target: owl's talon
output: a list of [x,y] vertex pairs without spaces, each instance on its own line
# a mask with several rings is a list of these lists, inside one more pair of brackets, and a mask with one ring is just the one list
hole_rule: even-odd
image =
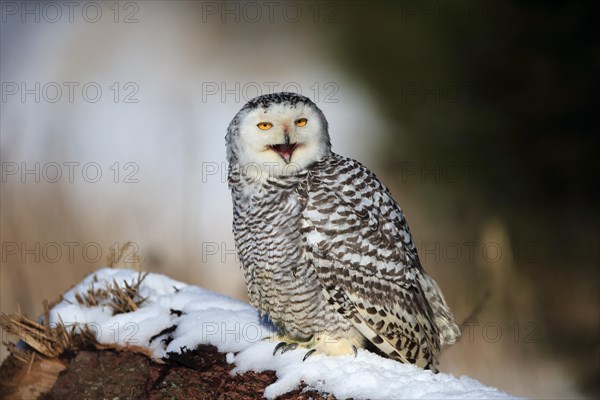
[[304,356],[302,361],[304,362],[306,359],[317,351],[316,349],[312,349],[308,351]]
[[[277,351],[283,347],[289,345],[285,342],[279,342],[274,349],[273,354],[274,356],[277,352]],[[283,354],[283,349],[282,352]]]
[[281,354],[282,354],[290,350],[293,350],[297,348],[298,347],[298,343],[290,343],[292,344],[288,344],[282,349]]
[[352,345],[352,349],[354,353],[354,357],[356,358],[358,354],[358,350],[356,346],[354,345]]

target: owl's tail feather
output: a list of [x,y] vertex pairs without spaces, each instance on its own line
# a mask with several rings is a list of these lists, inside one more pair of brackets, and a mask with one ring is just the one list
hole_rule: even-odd
[[[366,316],[363,312],[365,300],[361,301],[355,298],[353,302],[347,293],[336,286],[335,290],[323,290],[324,298],[352,323],[355,329],[373,346],[376,351],[387,357],[406,364],[415,364],[422,368],[430,369],[434,372],[437,372],[437,362],[430,349],[423,349],[424,351],[415,351],[416,344],[410,345],[402,335],[396,335],[393,333],[385,334],[386,329],[390,320],[400,326],[400,319],[393,314],[388,315],[389,319],[381,318],[379,314]],[[363,307],[358,307],[354,304],[363,304]],[[415,359],[415,352],[419,355]],[[419,332],[423,335],[424,331]],[[402,345],[403,340],[406,342]],[[410,319],[407,314],[406,317]]]
[[420,356],[416,359],[409,358],[405,353],[407,349],[399,345],[400,337],[392,338],[377,332],[365,321],[358,317],[352,320],[354,326],[375,348],[380,354],[384,356],[405,364],[415,364],[422,368],[432,370],[435,374],[437,371],[437,361],[429,352],[420,354]]
[[423,272],[420,277],[420,283],[423,289],[428,302],[430,305],[434,314],[435,324],[437,325],[439,332],[440,344],[454,344],[461,335],[460,329],[456,323],[453,315],[446,302],[439,286],[427,273]]

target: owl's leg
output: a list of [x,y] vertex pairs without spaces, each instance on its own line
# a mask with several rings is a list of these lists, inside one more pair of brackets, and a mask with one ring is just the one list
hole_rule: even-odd
[[265,340],[275,341],[279,342],[274,349],[273,354],[274,356],[280,348],[282,354],[290,350],[293,350],[299,347],[308,348],[312,348],[316,343],[314,336],[308,340],[304,341],[290,338],[286,336],[274,335],[264,339]]
[[296,342],[296,340],[293,340],[291,337],[276,333],[275,334],[267,336],[262,339],[262,341],[277,342]]
[[[302,361],[304,361],[309,357],[314,354],[318,352],[318,349],[314,348],[305,353],[305,354]],[[356,345],[352,344],[351,347],[352,351],[353,349],[354,357],[356,357],[358,353],[358,351]]]
[[274,356],[280,348],[282,354],[290,350],[293,350],[299,347],[310,349],[304,356],[303,361],[314,354],[322,354],[331,356],[340,355],[349,355],[354,354],[356,357],[359,347],[363,347],[363,338],[358,336],[347,336],[335,337],[329,334],[317,334],[307,341],[299,341],[279,336],[277,337],[283,339],[278,343],[273,352]]
[[313,337],[313,344],[311,350],[305,354],[303,361],[314,354],[322,354],[330,356],[345,355],[353,355],[356,357],[358,352],[358,348],[363,348],[364,340],[362,336],[352,334],[355,332],[346,332],[342,334],[338,331],[337,334],[331,333],[318,334]]

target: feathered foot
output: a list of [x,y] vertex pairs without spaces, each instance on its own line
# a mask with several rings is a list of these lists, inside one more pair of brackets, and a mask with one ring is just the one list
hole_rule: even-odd
[[318,342],[312,337],[306,341],[301,341],[289,338],[284,336],[275,335],[266,339],[274,341],[280,341],[274,348],[273,355],[275,355],[280,349],[282,354],[288,351],[297,349],[299,347],[310,349],[304,356],[303,361],[318,350],[313,348]]
[[274,335],[264,339],[278,342],[274,349],[273,354],[274,356],[280,349],[282,354],[288,351],[301,347],[309,350],[304,354],[303,361],[315,354],[322,354],[331,356],[338,355],[346,355],[353,354],[357,357],[358,347],[362,347],[361,342],[344,337],[336,339],[327,336],[319,335],[315,335],[306,341],[301,341],[278,335]]

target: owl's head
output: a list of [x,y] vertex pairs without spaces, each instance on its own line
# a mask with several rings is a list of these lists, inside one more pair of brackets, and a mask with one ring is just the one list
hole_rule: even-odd
[[331,148],[327,121],[322,111],[307,97],[293,93],[283,92],[259,96],[249,101],[237,114],[230,123],[226,137],[228,162],[232,165],[237,163],[243,170],[254,174],[259,173],[261,178],[296,173],[331,154]]

